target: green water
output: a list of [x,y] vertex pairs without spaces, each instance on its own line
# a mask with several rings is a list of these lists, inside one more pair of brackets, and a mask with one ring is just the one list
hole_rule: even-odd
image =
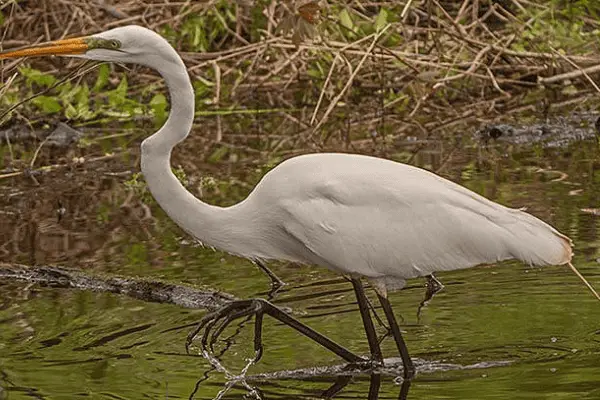
[[[415,313],[424,294],[424,279],[409,280],[407,288],[390,296],[413,357],[423,366],[447,363],[455,366],[418,374],[409,391],[407,399],[600,399],[600,305],[567,267],[530,268],[515,261],[499,265],[438,274],[445,287],[423,310],[419,321]],[[225,374],[213,370],[201,356],[185,354],[184,342],[192,324],[204,315],[203,310],[186,310],[172,305],[152,304],[115,295],[45,287],[12,281],[0,281],[0,399],[176,399],[181,398],[212,399],[225,387]],[[519,149],[499,148],[486,151],[473,147],[448,156],[429,152],[415,159],[415,164],[435,169],[444,166],[440,173],[490,198],[513,207],[524,207],[571,237],[576,245],[574,263],[595,287],[600,287],[600,217],[581,210],[600,208],[600,150],[594,141],[576,143],[565,149]],[[203,248],[175,243],[176,230],[150,228],[130,241],[111,243],[95,253],[89,272],[105,272],[162,279],[217,288],[241,298],[266,296],[270,282],[249,262]],[[316,267],[276,264],[272,267],[288,285],[273,298],[276,304],[292,308],[297,318],[361,355],[369,353],[351,285],[330,272]],[[250,368],[249,375],[293,369],[340,364],[341,360],[286,327],[267,318],[264,333],[265,355],[259,364]],[[316,399],[335,382],[337,376],[323,374],[301,379],[247,380],[267,399]],[[230,344],[219,343],[223,363],[231,372],[239,372],[252,354],[253,321],[232,325],[226,332]],[[357,376],[334,398],[347,399],[367,399],[371,376]],[[383,376],[378,399],[397,399],[401,389],[392,376]],[[227,399],[242,399],[249,391],[239,384],[223,395]],[[381,344],[386,357],[396,357],[394,343],[389,337]],[[466,369],[456,367],[489,361],[493,367]],[[67,257],[57,264],[78,267],[81,259]],[[108,201],[100,196],[92,202]]]

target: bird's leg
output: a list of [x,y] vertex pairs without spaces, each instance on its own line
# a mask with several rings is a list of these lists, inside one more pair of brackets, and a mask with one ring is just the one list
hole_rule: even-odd
[[[385,324],[378,314],[375,308],[375,306],[367,296],[367,300],[369,307],[370,310],[373,314],[373,316],[379,325],[384,328],[387,332],[383,337],[387,336],[391,331],[389,327]],[[380,338],[380,343],[382,339],[383,338]]]
[[432,274],[426,276],[427,280],[426,284],[427,288],[425,302],[429,301],[436,294],[444,288],[444,285]]
[[400,329],[398,325],[390,303],[387,298],[377,294],[387,319],[403,363],[403,377],[406,379],[410,379],[414,376],[416,371],[413,363],[411,359],[406,345],[403,339]]
[[411,383],[411,379],[404,379],[401,385],[401,387],[399,395],[398,400],[405,400],[407,399]]
[[381,375],[379,374],[371,374],[370,378],[370,382],[368,395],[367,399],[370,400],[378,400],[379,396],[378,397],[381,383]]
[[376,362],[381,363],[383,359],[377,336],[373,322],[371,318],[367,299],[360,279],[352,277],[351,281],[353,285],[361,315],[369,346],[372,360]]
[[[208,351],[207,346],[209,337],[211,342],[217,341],[219,334],[234,320],[252,314],[256,314],[255,329],[255,339],[254,344],[257,354],[255,360],[257,361],[262,353],[262,320],[263,314],[267,314],[301,333],[339,356],[345,360],[352,363],[362,363],[366,361],[333,341],[292,317],[269,302],[261,299],[254,299],[252,300],[246,300],[234,301],[213,313],[209,314],[202,319],[195,330],[189,334],[186,343],[186,349],[189,353],[189,347],[191,343],[201,330],[205,329],[202,338],[202,347],[204,351]],[[216,326],[218,331],[215,336],[211,336],[211,330]],[[225,320],[219,325],[216,325],[223,319]]]
[[285,285],[285,282],[284,282],[274,273],[265,265],[265,263],[259,260],[254,260],[254,262],[271,280],[271,285],[273,292],[275,292],[280,288]]
[[423,307],[428,304],[428,303],[433,297],[436,294],[444,288],[444,285],[438,280],[437,280],[433,274],[431,274],[426,276],[427,281],[426,284],[426,290],[425,297],[419,305],[417,312],[417,319],[420,319],[420,315]]
[[364,359],[358,356],[321,334],[289,315],[269,302],[261,299],[256,300],[261,306],[263,312],[296,330],[302,334],[308,337],[322,346],[328,349],[347,361],[355,363],[360,363],[365,361]]
[[258,362],[261,358],[263,353],[262,334],[263,316],[265,315],[261,312],[258,312],[255,317],[255,322],[254,343],[255,357],[253,363]]

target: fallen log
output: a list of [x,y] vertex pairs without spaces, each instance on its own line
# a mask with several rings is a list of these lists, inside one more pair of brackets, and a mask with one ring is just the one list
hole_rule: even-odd
[[0,263],[0,279],[10,279],[34,283],[55,288],[70,288],[100,292],[107,292],[126,296],[148,302],[175,304],[185,308],[215,310],[236,299],[231,294],[208,289],[201,289],[190,286],[179,285],[150,279],[87,274],[80,270],[51,266],[28,266],[17,264],[10,264]]

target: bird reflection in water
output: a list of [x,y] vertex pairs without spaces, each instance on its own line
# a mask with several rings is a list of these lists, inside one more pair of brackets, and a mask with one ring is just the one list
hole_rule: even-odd
[[[339,376],[336,380],[329,388],[322,393],[321,398],[326,399],[330,399],[335,398],[336,395],[342,392],[342,390],[352,382],[352,376]],[[381,385],[381,374],[374,373],[369,376],[370,381],[367,399],[370,400],[377,400],[379,397],[379,393]],[[407,398],[411,383],[411,380],[406,379],[402,381],[398,398],[400,400],[405,400]]]
[[[228,382],[213,400],[218,400],[235,397],[228,396],[228,392],[232,389],[237,388],[248,391],[244,398],[266,399],[271,398],[288,398],[286,399],[313,397],[321,399],[350,398],[373,400],[379,399],[383,376],[379,373],[372,373],[368,375],[369,382],[368,393],[356,390],[352,393],[345,391],[351,383],[356,383],[360,378],[353,375],[339,375],[333,378],[333,384],[321,391],[316,391],[312,387],[308,389],[302,388],[302,383],[306,382],[317,383],[328,381],[327,377],[321,376],[304,377],[296,379],[290,378],[283,380],[276,380],[252,381],[253,377]],[[398,378],[400,382],[398,396],[398,400],[407,400],[412,380]],[[206,380],[206,374],[198,383],[188,398],[192,399],[201,392],[199,383]],[[296,385],[282,385],[281,381],[295,381]],[[391,399],[389,390],[384,396]],[[295,395],[289,393],[293,389],[297,391]]]

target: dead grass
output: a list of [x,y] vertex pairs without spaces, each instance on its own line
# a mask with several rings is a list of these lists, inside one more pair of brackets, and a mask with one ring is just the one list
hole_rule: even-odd
[[[276,32],[277,24],[290,17],[298,25],[303,20],[291,5],[276,1],[240,1],[233,3],[214,1],[178,1],[40,0],[35,2],[7,2],[2,6],[6,19],[3,32],[3,47],[9,47],[97,32],[125,24],[140,24],[159,31],[168,26],[178,33],[173,43],[181,53],[194,80],[205,82],[209,90],[203,95],[198,124],[214,126],[214,132],[203,138],[208,157],[216,141],[233,153],[287,156],[299,152],[336,148],[348,151],[367,151],[389,156],[398,140],[451,136],[492,120],[515,118],[524,115],[542,118],[553,112],[592,106],[600,91],[595,81],[600,70],[600,54],[595,41],[559,48],[522,39],[524,34],[554,11],[551,1],[539,4],[523,0],[494,1],[466,0],[458,2],[433,0],[400,2],[323,2],[317,38],[305,38],[300,45]],[[191,17],[218,31],[206,52],[190,51],[189,33]],[[152,72],[133,66],[128,73],[133,95],[149,84],[163,84]],[[61,75],[81,61],[58,60],[28,61],[49,72]],[[392,16],[378,32],[373,27],[382,6]],[[581,34],[598,29],[598,22],[589,18],[582,23]],[[12,75],[16,62],[4,64],[3,80]],[[345,8],[355,26],[345,27],[341,15]],[[236,17],[234,21],[227,19],[227,11]]]

